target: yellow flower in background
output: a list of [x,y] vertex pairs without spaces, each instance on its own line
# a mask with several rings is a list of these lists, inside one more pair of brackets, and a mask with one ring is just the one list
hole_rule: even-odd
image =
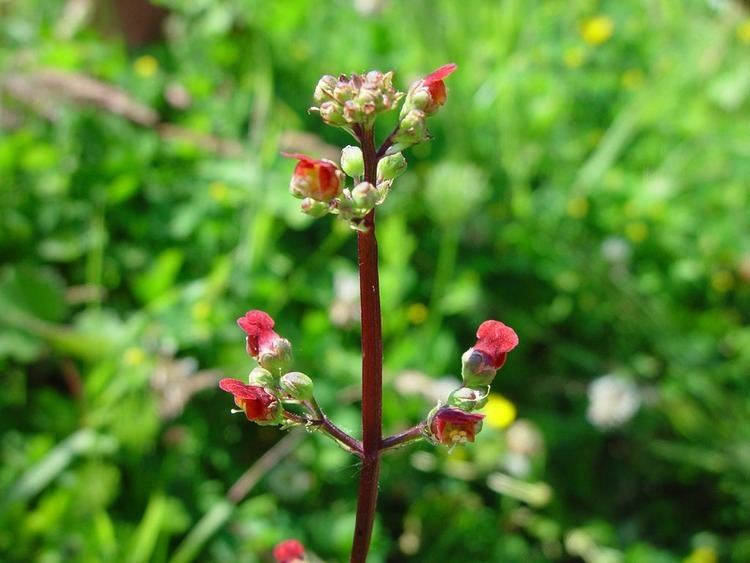
[[422,324],[427,320],[429,312],[427,307],[421,303],[416,303],[409,306],[407,310],[407,318],[411,324],[416,325]]
[[737,27],[737,38],[744,44],[750,44],[750,20],[746,20]]
[[585,42],[591,45],[597,46],[602,44],[609,40],[612,36],[614,31],[614,23],[612,19],[607,16],[599,15],[587,19],[582,23],[580,31],[582,37]]
[[506,398],[499,394],[493,393],[489,395],[487,404],[483,410],[486,417],[484,422],[490,427],[499,429],[503,429],[509,426],[515,420],[517,411],[515,406]]
[[701,546],[694,549],[683,561],[683,563],[718,563],[718,557],[715,551],[711,547]]
[[586,198],[582,197],[574,197],[567,202],[566,208],[567,214],[571,217],[575,219],[581,219],[585,217],[588,213],[589,209],[589,204]]
[[143,78],[148,78],[153,76],[159,69],[159,64],[156,58],[150,55],[145,55],[136,59],[133,64],[133,67],[137,75]]
[[644,241],[648,235],[648,226],[644,223],[639,221],[630,223],[625,227],[625,233],[628,239],[635,243],[639,243]]
[[209,193],[211,198],[218,203],[222,203],[227,201],[229,194],[229,189],[227,185],[223,182],[219,181],[213,181],[209,186]]
[[630,90],[634,90],[638,88],[643,84],[644,80],[644,74],[640,69],[634,68],[633,69],[629,69],[624,72],[621,77],[621,83],[624,88]]
[[136,346],[132,346],[125,351],[123,355],[123,360],[126,365],[131,366],[136,366],[140,365],[144,363],[146,359],[145,351],[141,348]]
[[563,61],[566,67],[573,69],[580,68],[583,64],[585,60],[585,55],[584,50],[579,47],[573,47],[565,50],[563,54]]

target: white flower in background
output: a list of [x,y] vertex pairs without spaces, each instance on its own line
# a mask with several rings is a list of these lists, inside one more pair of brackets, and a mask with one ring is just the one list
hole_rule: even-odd
[[601,251],[602,255],[607,262],[614,263],[624,263],[628,261],[632,253],[632,246],[627,240],[621,237],[611,236],[605,239],[601,245]]
[[460,380],[453,376],[446,376],[439,379],[435,379],[421,372],[414,370],[405,370],[397,375],[394,381],[394,385],[398,393],[405,396],[412,395],[421,395],[429,402],[446,402],[451,392],[461,385]]
[[503,458],[503,465],[510,474],[519,478],[529,477],[532,467],[532,458],[543,452],[544,444],[541,432],[533,422],[523,419],[519,419],[508,428],[505,435],[508,449]]
[[329,311],[329,316],[333,325],[340,327],[348,327],[357,324],[360,318],[359,285],[359,281],[356,274],[346,271],[337,271],[334,275],[333,283],[334,291],[334,296]]
[[607,374],[596,379],[588,387],[589,406],[587,412],[587,418],[589,422],[600,430],[608,430],[619,426],[630,420],[639,409],[641,402],[641,395],[639,389],[627,379],[617,374]]

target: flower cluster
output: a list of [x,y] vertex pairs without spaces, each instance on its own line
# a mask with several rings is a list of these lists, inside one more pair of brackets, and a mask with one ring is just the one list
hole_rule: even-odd
[[320,113],[322,119],[329,125],[345,127],[351,127],[356,125],[371,126],[377,114],[394,109],[403,97],[403,93],[396,90],[392,84],[393,72],[384,73],[374,70],[364,74],[340,75],[338,79],[331,75],[324,75],[317,84],[314,94],[314,100],[318,105],[309,109]]
[[274,425],[284,422],[284,401],[292,401],[309,400],[312,396],[313,383],[307,375],[299,372],[287,371],[292,359],[290,342],[273,331],[275,324],[272,318],[263,311],[251,310],[238,320],[238,324],[246,334],[246,349],[248,354],[258,362],[259,366],[253,369],[248,376],[248,385],[237,379],[223,378],[219,384],[221,389],[232,394],[239,411],[244,413],[248,420],[264,425]]
[[493,320],[489,320],[482,323],[477,330],[477,342],[462,355],[462,370],[463,386],[455,390],[450,394],[447,405],[439,405],[430,413],[425,430],[428,437],[437,443],[450,446],[466,441],[473,442],[476,435],[481,429],[484,416],[473,412],[484,407],[487,403],[491,384],[497,372],[504,364],[508,353],[518,345],[519,340],[514,330],[501,322]]
[[[394,179],[406,169],[406,161],[401,153],[403,149],[430,138],[426,124],[427,117],[435,114],[446,101],[448,92],[443,80],[456,69],[456,64],[447,64],[412,84],[406,96],[392,86],[393,72],[371,71],[362,75],[323,76],[316,87],[314,97],[317,105],[310,110],[318,112],[327,124],[346,128],[352,133],[372,130],[374,119],[378,114],[394,109],[404,100],[396,126],[378,155],[377,178],[365,182],[363,153],[359,147],[347,146],[342,150],[341,167],[328,160],[320,160],[301,154],[283,154],[298,161],[290,183],[291,194],[302,200],[301,211],[315,218],[331,213],[347,221],[355,230],[363,230],[362,220],[374,207],[383,203],[391,189]],[[354,181],[351,187],[346,187],[346,175]]]

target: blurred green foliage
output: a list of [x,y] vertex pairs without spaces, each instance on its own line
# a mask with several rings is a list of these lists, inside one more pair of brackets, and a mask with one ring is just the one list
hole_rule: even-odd
[[[357,464],[344,452],[315,434],[286,449],[239,502],[226,492],[251,464],[283,437],[279,430],[244,424],[214,384],[220,374],[242,377],[251,367],[234,319],[251,307],[268,310],[295,347],[296,367],[315,376],[320,401],[341,426],[356,431],[359,357],[357,325],[329,313],[332,301],[345,309],[349,298],[333,283],[355,273],[355,238],[342,223],[303,217],[286,189],[292,166],[278,151],[296,148],[320,157],[352,141],[305,112],[320,74],[394,68],[400,88],[448,60],[458,63],[447,106],[431,123],[434,141],[409,152],[410,167],[379,214],[386,364],[385,425],[393,432],[419,420],[431,405],[425,397],[444,374],[454,374],[479,322],[496,317],[514,327],[522,339],[494,386],[513,402],[527,432],[519,447],[499,424],[488,424],[475,446],[447,452],[420,445],[386,456],[372,561],[512,561],[741,562],[750,560],[750,148],[747,132],[750,104],[750,20],[739,4],[723,1],[591,1],[450,0],[362,1],[160,0],[169,11],[162,37],[127,49],[106,2],[27,0],[0,3],[0,365],[3,376],[0,428],[0,555],[4,561],[268,561],[273,544],[295,536],[326,561],[346,561],[353,527]],[[640,408],[631,421],[607,430],[587,419],[587,384],[610,371],[619,374],[639,392]]]

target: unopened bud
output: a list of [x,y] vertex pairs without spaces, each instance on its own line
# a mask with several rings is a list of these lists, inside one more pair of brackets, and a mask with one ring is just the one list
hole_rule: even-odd
[[330,125],[339,126],[346,125],[347,122],[345,118],[342,106],[338,103],[334,101],[326,101],[320,105],[319,110],[322,120]]
[[324,202],[317,201],[311,198],[304,198],[301,203],[301,208],[302,212],[312,217],[317,218],[321,217],[325,215],[329,212],[329,205]]
[[462,356],[462,376],[465,387],[474,387],[487,386],[491,384],[495,377],[497,370],[487,364],[485,355],[471,347]]
[[405,171],[407,167],[407,162],[401,152],[388,156],[383,157],[378,163],[377,170],[378,181],[395,179]]
[[261,351],[258,361],[261,367],[265,368],[273,374],[278,374],[282,373],[289,367],[292,358],[290,342],[286,339],[281,337],[277,337],[266,350]]
[[272,374],[268,370],[261,367],[256,367],[248,374],[248,385],[266,388],[273,388],[276,384],[276,380]]
[[474,389],[466,387],[462,387],[452,392],[448,399],[448,404],[458,408],[463,411],[469,412],[483,408],[487,403],[489,392],[489,386],[482,389]]
[[341,161],[341,167],[348,176],[353,177],[364,175],[364,164],[362,151],[359,147],[348,145],[342,150]]
[[418,109],[411,109],[404,117],[399,124],[399,128],[393,139],[394,143],[402,147],[407,147],[423,141],[427,139],[428,135],[426,127],[426,114],[422,111]]
[[310,377],[303,373],[299,372],[290,372],[281,376],[280,382],[280,386],[283,391],[292,398],[303,401],[311,399],[313,395],[313,383]]
[[319,81],[315,88],[314,97],[315,101],[319,104],[332,100],[337,82],[337,80],[334,76],[328,75],[324,75]]
[[380,197],[379,193],[373,185],[367,182],[363,182],[354,187],[351,193],[353,203],[355,207],[361,210],[368,210],[374,207],[377,203]]

